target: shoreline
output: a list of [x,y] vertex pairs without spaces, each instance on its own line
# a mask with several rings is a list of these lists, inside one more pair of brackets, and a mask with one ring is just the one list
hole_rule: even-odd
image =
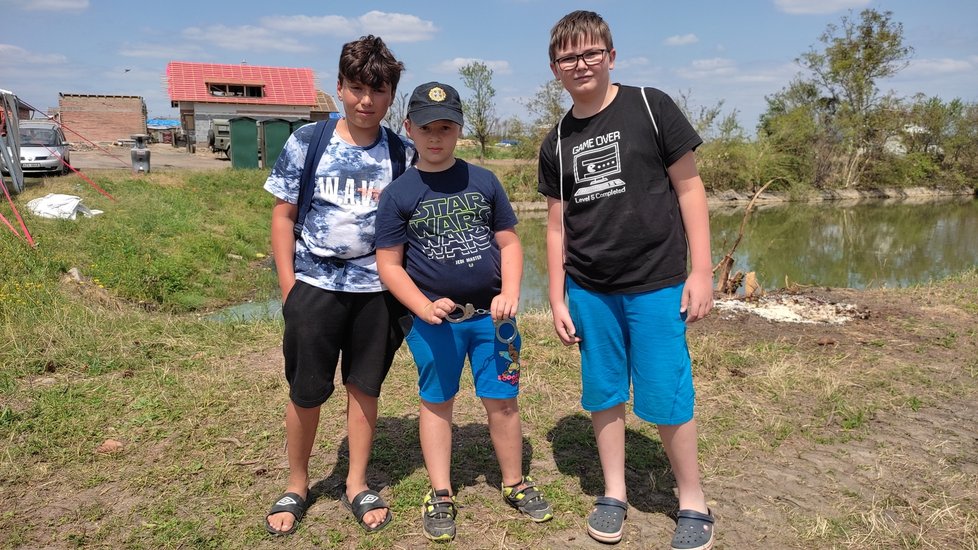
[[[827,203],[850,204],[866,201],[919,202],[971,197],[978,198],[978,190],[965,188],[961,189],[953,189],[914,187],[905,188],[877,188],[865,190],[843,189],[813,190],[800,197],[780,192],[764,192],[757,197],[754,205],[777,205],[791,203]],[[751,201],[752,195],[733,190],[707,193],[707,204],[710,209],[729,207],[744,207]],[[546,200],[513,202],[514,210],[525,212],[546,211]]]

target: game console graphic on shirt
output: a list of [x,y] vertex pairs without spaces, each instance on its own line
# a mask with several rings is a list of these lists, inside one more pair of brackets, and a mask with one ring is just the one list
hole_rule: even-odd
[[599,196],[605,196],[618,193],[607,193],[612,190],[624,187],[625,182],[618,178],[610,179],[610,176],[621,173],[621,160],[618,142],[601,147],[579,153],[574,158],[575,185],[577,189],[574,193],[575,200],[585,202]]

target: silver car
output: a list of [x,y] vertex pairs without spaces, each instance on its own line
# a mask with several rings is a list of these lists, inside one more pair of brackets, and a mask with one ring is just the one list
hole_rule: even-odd
[[68,174],[70,161],[67,141],[59,125],[55,122],[36,120],[24,120],[19,123],[20,135],[20,156],[21,166],[25,175],[31,175],[47,173],[54,174]]

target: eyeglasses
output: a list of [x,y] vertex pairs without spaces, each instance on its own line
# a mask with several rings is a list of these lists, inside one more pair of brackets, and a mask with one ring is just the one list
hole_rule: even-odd
[[556,59],[554,62],[561,70],[574,70],[578,65],[578,60],[583,60],[586,66],[592,66],[600,64],[603,60],[607,49],[599,49],[595,50],[590,50],[581,54],[570,55]]

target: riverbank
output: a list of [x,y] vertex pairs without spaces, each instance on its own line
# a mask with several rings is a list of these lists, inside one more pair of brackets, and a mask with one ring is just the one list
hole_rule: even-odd
[[[8,235],[0,241],[0,438],[5,444],[0,460],[0,547],[189,547],[278,548],[262,528],[264,514],[286,485],[283,415],[288,393],[282,374],[280,320],[215,322],[198,317],[200,311],[242,301],[275,284],[269,264],[268,216],[273,200],[260,188],[265,175],[257,171],[160,172],[139,176],[119,173],[97,180],[118,200],[110,201],[74,177],[48,179],[17,197],[20,202],[50,192],[74,193],[105,214],[71,221],[25,219],[39,245],[34,249]],[[728,301],[688,331],[697,391],[700,454],[705,488],[718,519],[719,546],[731,548],[859,548],[974,548],[978,542],[978,458],[974,451],[978,422],[978,275],[974,270],[938,282],[901,289],[846,290],[792,285],[758,303]],[[549,495],[557,513],[552,523],[531,526],[499,498],[499,478],[483,409],[466,376],[455,410],[453,482],[460,497],[458,548],[597,548],[584,532],[584,522],[602,483],[589,420],[579,409],[579,352],[556,341],[548,312],[538,308],[519,315],[523,339],[520,407],[526,467]],[[342,390],[325,404],[311,466],[314,503],[290,543],[298,547],[429,548],[421,533],[418,507],[427,483],[418,441],[416,371],[406,348],[401,348],[384,389],[369,482],[392,504],[395,517],[389,529],[368,539],[337,500],[348,468]],[[629,415],[626,426],[630,512],[622,548],[641,548],[669,540],[676,489],[656,429]],[[769,307],[806,304],[807,322],[771,317]],[[78,276],[63,277],[74,266]]]
[[[973,273],[936,284],[901,290],[796,289],[780,298],[847,313],[828,322],[776,322],[744,308],[721,308],[689,329],[697,391],[700,456],[705,490],[717,519],[718,548],[755,548],[761,539],[770,548],[973,548],[978,539],[978,459],[973,449],[978,433],[978,295],[978,274]],[[285,486],[287,476],[282,417],[288,394],[281,372],[280,325],[275,322],[224,324],[148,312],[124,303],[106,307],[68,285],[53,299],[81,304],[104,343],[79,363],[61,360],[73,340],[63,333],[38,352],[42,364],[27,370],[2,369],[0,435],[7,444],[1,457],[0,547],[61,547],[69,546],[274,548],[281,545],[263,532],[263,515]],[[525,464],[554,504],[557,517],[545,525],[528,524],[503,503],[482,407],[466,377],[455,408],[453,480],[460,504],[458,548],[597,549],[584,532],[585,519],[602,486],[590,423],[578,404],[578,353],[555,340],[548,313],[538,310],[520,316],[523,339],[521,393]],[[409,352],[400,350],[384,389],[369,481],[393,507],[391,528],[367,539],[338,501],[348,463],[341,392],[325,404],[311,466],[313,503],[290,544],[300,547],[428,548],[417,511],[427,483],[418,441],[416,376]],[[621,548],[644,548],[670,539],[676,487],[655,429],[628,414],[626,443],[630,509]]]
[[[796,202],[828,203],[832,202],[849,203],[864,201],[925,202],[960,197],[978,197],[978,190],[970,189],[954,189],[910,187],[908,188],[882,188],[866,190],[842,189],[813,190],[800,197],[792,194],[766,191],[757,196],[755,204],[780,204]],[[707,199],[709,208],[742,207],[750,203],[754,195],[731,190],[707,193]],[[546,211],[546,200],[514,202],[514,209],[523,212],[537,212]]]

